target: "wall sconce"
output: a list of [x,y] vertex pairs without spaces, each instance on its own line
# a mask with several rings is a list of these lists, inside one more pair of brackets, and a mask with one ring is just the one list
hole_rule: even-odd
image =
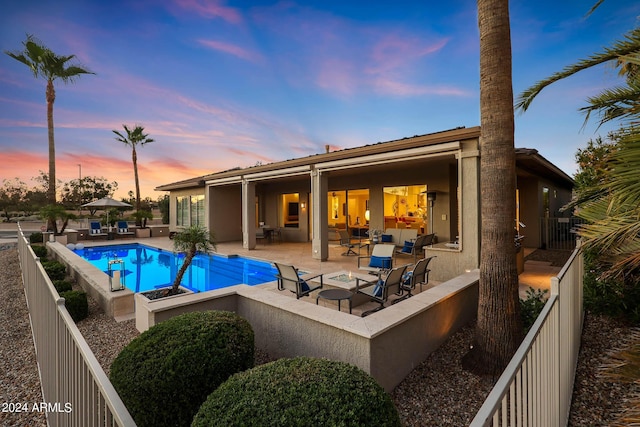
[[365,212],[364,216],[366,221],[370,221],[370,210],[367,209]]
[[306,204],[303,202],[301,202],[300,205],[301,209],[305,210],[304,209],[306,208]]

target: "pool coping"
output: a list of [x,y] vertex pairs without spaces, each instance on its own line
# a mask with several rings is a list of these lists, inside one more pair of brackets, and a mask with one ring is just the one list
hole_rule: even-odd
[[[51,250],[52,257],[66,265],[68,275],[74,279],[82,289],[94,299],[106,313],[118,321],[129,320],[135,318],[135,297],[136,293],[127,288],[116,291],[110,291],[109,275],[77,254],[63,243],[55,241],[46,243]],[[89,244],[82,243],[84,248],[126,245],[133,245],[146,246],[162,252],[170,252],[176,255],[176,252],[144,242],[134,241],[127,242],[117,241],[102,241]],[[229,259],[240,257],[273,265],[272,261],[238,254],[225,254],[214,252],[216,256]],[[197,294],[218,291],[214,290],[193,292]],[[240,284],[222,288],[226,289],[241,285],[246,286],[251,285]],[[265,283],[252,286],[262,286],[272,282]]]

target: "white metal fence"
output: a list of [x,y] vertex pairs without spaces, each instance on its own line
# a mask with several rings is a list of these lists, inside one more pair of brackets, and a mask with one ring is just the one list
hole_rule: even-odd
[[62,298],[58,294],[20,228],[18,238],[18,248],[23,278],[33,335],[44,400],[47,407],[47,421],[50,426],[136,426],[133,420],[66,309]]
[[[531,426],[550,427],[567,425],[581,336],[583,318],[582,297],[583,259],[577,247],[558,276],[551,279],[551,294],[540,315],[471,424],[472,427],[492,426]],[[54,410],[47,413],[49,426],[136,426],[133,420],[65,308],[64,304],[29,245],[21,230],[19,230],[18,245],[24,285],[28,303],[44,398]]]
[[557,277],[551,278],[551,294],[542,312],[534,324],[508,366],[496,384],[471,424],[472,427],[491,426],[534,426],[545,427],[566,426],[568,422],[583,321],[583,257],[577,247]]

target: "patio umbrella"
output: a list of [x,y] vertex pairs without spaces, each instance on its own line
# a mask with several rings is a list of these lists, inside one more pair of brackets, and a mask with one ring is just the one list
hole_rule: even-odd
[[81,205],[84,207],[92,208],[90,207],[98,208],[102,208],[106,210],[107,214],[107,226],[109,223],[109,211],[108,209],[113,207],[117,208],[126,207],[132,207],[132,205],[124,202],[118,201],[109,197],[104,197],[104,198],[88,203]]

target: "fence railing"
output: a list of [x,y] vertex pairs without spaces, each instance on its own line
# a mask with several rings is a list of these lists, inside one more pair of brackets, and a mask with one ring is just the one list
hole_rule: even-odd
[[573,250],[576,246],[576,241],[577,237],[576,230],[584,221],[583,219],[578,217],[564,218],[553,217],[545,218],[540,218],[540,241],[542,246],[548,249]]
[[472,427],[491,426],[538,426],[543,427],[566,426],[569,416],[583,321],[582,291],[583,281],[583,256],[577,247],[557,277],[551,278],[551,294],[542,311],[509,364],[487,398],[471,424]]
[[35,255],[19,225],[18,240],[18,250],[37,359],[44,401],[47,406],[47,419],[49,426],[135,426],[135,423],[63,304],[65,300],[59,296],[39,260]]

